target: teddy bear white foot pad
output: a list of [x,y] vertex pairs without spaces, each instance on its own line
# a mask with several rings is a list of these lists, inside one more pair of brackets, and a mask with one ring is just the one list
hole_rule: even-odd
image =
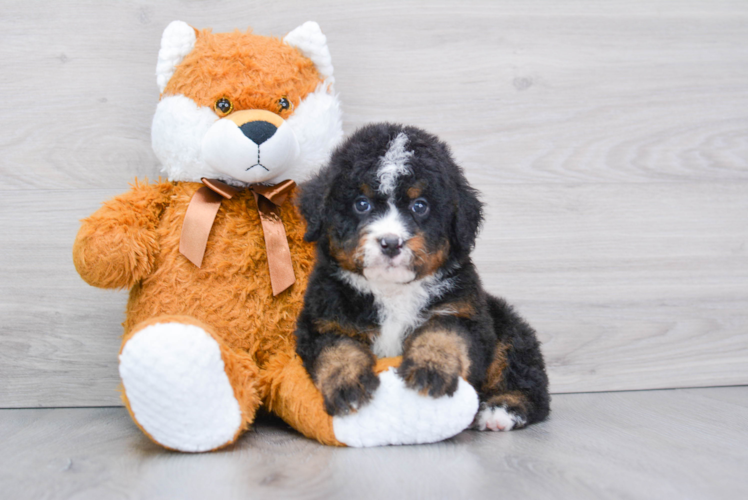
[[472,386],[463,379],[459,380],[458,389],[453,395],[436,398],[422,395],[406,387],[403,380],[397,375],[393,367],[379,375],[380,384],[370,402],[353,413],[333,418],[333,426],[336,439],[351,447],[367,447],[387,445],[418,444],[437,442],[452,437],[467,428],[473,421],[479,406],[478,395]]
[[218,343],[199,326],[176,323],[159,323],[147,327],[137,333],[127,342],[120,355],[119,371],[132,412],[136,421],[154,440],[166,447],[187,452],[198,452],[211,450],[233,441],[242,424],[241,409],[226,374]]

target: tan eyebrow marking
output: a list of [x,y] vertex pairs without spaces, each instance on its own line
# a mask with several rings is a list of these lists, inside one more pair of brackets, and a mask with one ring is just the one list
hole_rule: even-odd
[[360,187],[361,192],[367,197],[371,199],[372,198],[373,198],[375,194],[373,189],[370,186],[366,184],[362,184]]

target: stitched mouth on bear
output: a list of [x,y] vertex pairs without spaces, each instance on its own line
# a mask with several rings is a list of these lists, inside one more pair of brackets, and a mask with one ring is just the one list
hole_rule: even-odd
[[248,171],[255,167],[259,166],[269,172],[270,170],[262,164],[260,159],[261,157],[261,149],[258,145],[257,152],[257,163],[247,168],[245,171]]
[[[293,131],[287,123],[282,123],[277,127],[257,121],[250,123],[258,129],[247,127],[243,130],[228,118],[234,115],[218,120],[212,125],[202,140],[202,151],[204,160],[216,171],[242,182],[252,183],[265,182],[282,175],[290,169],[300,154],[299,144]],[[250,136],[246,132],[250,132]]]

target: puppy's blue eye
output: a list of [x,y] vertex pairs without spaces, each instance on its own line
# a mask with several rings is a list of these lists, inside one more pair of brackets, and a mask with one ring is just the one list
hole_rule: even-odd
[[370,211],[372,207],[370,201],[365,197],[358,197],[354,202],[354,210],[360,214],[366,213]]
[[422,216],[426,215],[429,211],[429,206],[427,200],[420,198],[413,201],[410,207],[411,211],[417,215]]

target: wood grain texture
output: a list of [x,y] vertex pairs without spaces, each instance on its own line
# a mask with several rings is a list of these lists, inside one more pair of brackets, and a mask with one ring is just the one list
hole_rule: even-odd
[[75,191],[0,191],[0,225],[3,229],[3,236],[0,240],[0,372],[0,407],[73,406],[119,405],[117,361],[127,292],[98,290],[88,286],[76,273],[72,260],[72,244],[79,226],[79,220],[97,209],[101,201],[118,193],[111,190],[79,190]]
[[150,122],[156,104],[155,63],[162,29],[174,18],[223,31],[250,25],[260,34],[281,35],[310,18],[319,22],[328,37],[348,132],[369,121],[388,120],[422,125],[445,139],[488,204],[487,220],[475,256],[488,289],[509,299],[536,327],[544,344],[553,392],[748,384],[748,60],[748,3],[742,1],[558,2],[553,0],[509,1],[342,3],[338,0],[269,2],[229,0],[208,4],[170,0],[154,4],[133,0],[106,5],[94,0],[32,3],[8,0],[0,11],[0,173],[0,407],[118,405],[116,357],[126,293],[93,290],[77,277],[69,255],[79,219],[93,212],[101,201],[125,190],[135,176],[158,177],[158,165],[150,147]]
[[0,141],[4,186],[13,189],[52,189],[124,186],[135,175],[158,175],[157,162],[150,149],[150,120],[158,98],[154,72],[161,31],[174,18],[221,31],[251,25],[257,33],[281,36],[309,18],[318,20],[328,36],[344,107],[346,130],[380,119],[422,125],[450,141],[460,162],[480,179],[510,182],[635,182],[748,180],[748,85],[748,66],[743,48],[748,38],[748,3],[723,1],[611,2],[508,2],[389,2],[341,4],[335,1],[299,2],[224,1],[211,4],[171,1],[155,4],[133,1],[110,4],[79,0],[66,3],[5,1],[0,16],[0,85],[5,97],[0,104]]
[[[745,184],[713,184],[591,185],[487,185],[487,220],[474,256],[488,290],[513,302],[538,331],[547,360],[553,393],[568,392],[742,384],[748,382],[748,252],[744,241],[748,240],[748,201]],[[0,199],[0,226],[6,228],[0,247],[0,306],[4,319],[0,326],[0,405],[7,407],[119,405],[117,359],[126,293],[92,289],[79,278],[72,265],[70,248],[78,226],[78,219],[94,211],[101,201],[117,193],[113,190],[39,191],[5,191]]]
[[450,498],[617,499],[738,499],[748,495],[745,421],[748,417],[748,388],[734,388],[563,395],[554,397],[554,411],[550,420],[523,430],[506,433],[465,432],[450,440],[433,445],[355,449],[338,449],[323,446],[301,437],[276,420],[262,420],[230,450],[192,455],[169,452],[150,442],[131,422],[124,408],[0,410],[0,436],[4,452],[0,456],[0,488],[4,497],[17,499],[58,498],[217,498],[226,499],[281,498],[374,499]]
[[544,346],[553,392],[566,392],[746,384],[748,376],[748,183],[668,184],[663,183],[614,185],[489,185],[487,222],[474,256],[487,289],[513,302],[537,329]]

